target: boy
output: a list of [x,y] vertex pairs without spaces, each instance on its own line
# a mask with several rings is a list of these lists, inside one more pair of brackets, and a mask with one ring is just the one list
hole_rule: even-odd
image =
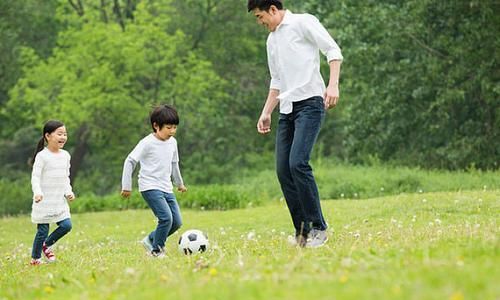
[[124,163],[122,178],[122,188],[121,195],[126,198],[130,196],[132,188],[132,174],[138,162],[140,166],[138,185],[142,196],[158,219],[158,226],[142,240],[143,245],[153,257],[163,257],[166,238],[180,228],[182,222],[179,207],[173,192],[172,178],[179,191],[186,193],[187,189],[184,185],[179,168],[179,160],[177,142],[174,137],[179,123],[179,118],[177,112],[173,107],[166,105],[160,105],[153,110],[150,116],[150,120],[153,132],[142,139],[128,156]]
[[[291,242],[302,247],[318,247],[324,245],[328,238],[326,233],[327,225],[322,214],[317,187],[309,161],[311,152],[317,137],[325,114],[325,110],[336,106],[339,96],[338,82],[342,57],[339,47],[326,30],[314,16],[307,14],[294,14],[284,9],[281,0],[249,0],[247,7],[249,12],[253,12],[258,22],[270,31],[267,41],[268,66],[271,74],[270,90],[257,125],[258,132],[265,135],[271,131],[271,113],[279,102],[280,114],[276,139],[276,157],[277,175],[295,227],[295,239]],[[319,50],[327,57],[330,69],[330,81],[326,88],[320,73]]]

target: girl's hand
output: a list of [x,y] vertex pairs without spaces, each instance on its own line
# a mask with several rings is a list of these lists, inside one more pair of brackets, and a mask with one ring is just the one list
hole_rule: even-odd
[[69,202],[70,200],[70,202],[74,200],[75,198],[74,194],[67,194],[69,195],[65,195],[65,197]]
[[122,190],[121,192],[121,196],[125,198],[129,198],[131,194],[131,191]]
[[187,187],[186,187],[183,185],[179,186],[177,189],[179,190],[177,191],[183,192],[183,193],[187,191]]
[[35,195],[34,198],[33,198],[36,203],[40,202],[43,198],[43,196],[41,195]]

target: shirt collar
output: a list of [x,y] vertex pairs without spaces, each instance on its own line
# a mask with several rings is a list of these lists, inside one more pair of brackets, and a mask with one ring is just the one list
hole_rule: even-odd
[[291,22],[292,17],[293,19],[293,14],[290,10],[286,10],[283,18],[279,25],[277,27],[278,30],[282,25],[290,24]]

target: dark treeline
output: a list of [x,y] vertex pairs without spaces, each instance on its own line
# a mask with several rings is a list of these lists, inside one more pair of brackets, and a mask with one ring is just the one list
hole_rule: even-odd
[[[153,105],[160,103],[173,103],[180,111],[181,121],[178,133],[183,173],[188,183],[225,183],[244,170],[272,168],[269,158],[273,150],[274,138],[258,136],[256,122],[266,96],[269,78],[265,50],[266,31],[255,24],[254,17],[246,12],[245,1],[219,0],[104,0],[16,1],[0,0],[0,153],[1,177],[13,179],[28,176],[30,169],[27,162],[39,137],[42,125],[48,118],[57,118],[65,122],[69,132],[68,150],[72,153],[72,174],[77,190],[105,194],[119,187],[122,163],[126,155],[142,136],[148,133],[147,115]],[[497,36],[500,28],[500,4],[495,1],[449,1],[431,0],[407,1],[289,0],[284,3],[295,12],[308,12],[317,16],[329,30],[343,50],[340,106],[328,113],[315,154],[353,163],[382,162],[442,169],[498,169],[500,154],[500,40]]]

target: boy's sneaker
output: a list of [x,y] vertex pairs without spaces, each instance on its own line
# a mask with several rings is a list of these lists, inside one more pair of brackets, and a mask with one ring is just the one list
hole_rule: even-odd
[[144,247],[147,251],[148,253],[152,253],[153,249],[153,246],[149,238],[149,235],[147,235],[141,242]]
[[32,258],[30,262],[30,265],[34,266],[41,265],[43,263],[41,258],[38,259]]
[[50,262],[55,262],[56,258],[55,254],[54,253],[51,248],[51,247],[46,246],[45,242],[42,247],[42,251],[49,263]]
[[294,237],[294,236],[289,235],[288,238],[288,243],[292,246],[297,247],[295,246],[301,247],[305,247],[306,243],[306,239],[304,236],[300,235]]
[[308,238],[306,243],[306,247],[311,248],[317,248],[322,246],[326,244],[327,240],[328,240],[327,231],[325,230],[312,229],[309,233]]

